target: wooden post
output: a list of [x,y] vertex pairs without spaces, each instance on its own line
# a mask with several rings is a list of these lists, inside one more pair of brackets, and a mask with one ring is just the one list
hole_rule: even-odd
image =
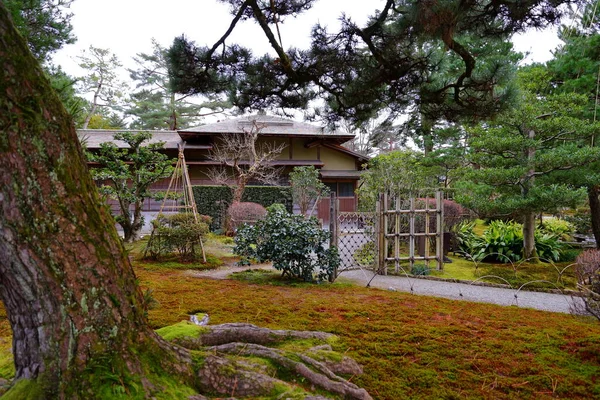
[[386,235],[388,228],[387,212],[388,206],[388,197],[387,193],[380,195],[380,213],[379,217],[380,221],[379,241],[379,267],[378,271],[380,274],[387,275],[387,267],[386,263],[387,251],[387,242]]
[[409,222],[409,263],[411,272],[414,266],[415,248],[415,198],[411,193],[409,196],[410,205]]
[[[337,201],[335,192],[331,192],[330,201],[330,220],[329,224],[330,236],[330,248],[334,247],[338,248],[338,236],[337,232],[338,224],[338,214],[336,205]],[[336,266],[334,270],[330,276],[329,281],[332,282],[337,278],[338,271]]]
[[436,201],[436,240],[436,246],[437,268],[439,271],[443,270],[443,260],[444,256],[443,241],[443,200],[442,191],[438,190],[435,195]]
[[424,245],[423,254],[425,258],[425,264],[428,270],[429,269],[430,261],[429,259],[430,255],[430,245],[431,243],[429,233],[430,235],[429,223],[430,225],[429,204],[429,192],[427,192],[425,196],[425,219],[424,232],[425,234],[423,243]]

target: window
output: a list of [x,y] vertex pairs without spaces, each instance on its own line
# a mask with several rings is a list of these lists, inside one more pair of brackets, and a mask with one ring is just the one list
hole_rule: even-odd
[[325,184],[331,191],[336,193],[338,197],[354,197],[354,186],[353,182],[325,182]]

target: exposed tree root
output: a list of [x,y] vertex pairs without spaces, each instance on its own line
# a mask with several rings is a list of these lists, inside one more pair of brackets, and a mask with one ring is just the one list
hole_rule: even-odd
[[[232,398],[254,397],[295,398],[314,399],[325,398],[320,393],[328,393],[336,398],[367,400],[372,398],[366,391],[336,374],[356,375],[362,373],[362,368],[352,359],[333,352],[329,343],[314,347],[314,342],[327,342],[335,336],[326,332],[273,330],[242,323],[233,323],[220,325],[203,327],[192,337],[185,335],[171,339],[173,342],[193,350],[201,350],[204,356],[202,364],[198,371],[198,376],[201,392],[230,396]],[[300,351],[291,351],[265,346],[292,342],[294,349],[308,347]],[[284,378],[293,382],[284,382]],[[295,382],[304,382],[302,386]],[[315,395],[310,393],[319,390]]]

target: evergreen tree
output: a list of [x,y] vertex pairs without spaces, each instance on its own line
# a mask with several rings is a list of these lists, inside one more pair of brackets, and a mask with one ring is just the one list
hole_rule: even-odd
[[600,132],[600,124],[583,119],[586,97],[575,95],[554,95],[544,98],[525,92],[521,103],[518,107],[490,122],[482,123],[469,130],[470,162],[476,167],[467,172],[456,194],[457,201],[487,217],[510,217],[520,219],[523,224],[524,258],[535,258],[535,215],[541,212],[556,212],[562,207],[573,206],[584,197],[585,192],[562,182],[557,172],[571,170],[598,160],[600,156],[600,148],[579,145],[580,141]]
[[[333,33],[318,24],[312,29],[312,43],[309,49],[283,49],[273,30],[277,24],[310,8],[315,1],[298,0],[281,2],[261,0],[221,0],[232,6],[233,21],[224,36],[211,47],[199,47],[184,37],[176,38],[169,52],[169,70],[175,90],[188,94],[213,92],[227,94],[233,103],[242,110],[273,107],[292,108],[305,108],[316,98],[325,98],[326,105],[322,113],[327,122],[335,123],[343,118],[359,123],[375,117],[383,110],[392,115],[399,115],[415,105],[449,117],[472,116],[484,117],[497,112],[502,99],[507,93],[497,86],[498,75],[478,66],[478,46],[467,38],[472,37],[483,43],[487,40],[500,39],[530,27],[542,27],[559,19],[561,0],[486,1],[482,0],[467,2],[456,0],[432,2],[428,0],[387,0],[383,8],[374,12],[363,29],[349,18],[341,16],[341,31]],[[276,55],[253,56],[249,50],[236,44],[224,45],[240,20],[254,19],[262,29]],[[443,76],[443,81],[434,81],[436,69],[450,54],[460,61]]]
[[153,50],[151,54],[139,53],[134,59],[138,66],[137,70],[129,70],[131,78],[136,82],[136,88],[141,89],[132,94],[129,101],[129,105],[124,113],[136,117],[131,126],[138,129],[162,129],[175,130],[197,124],[201,117],[211,114],[221,113],[230,105],[226,102],[210,101],[197,104],[188,101],[188,95],[177,95],[173,90],[168,75],[166,56],[167,50],[154,40],[152,42]]
[[70,21],[73,14],[66,12],[73,0],[3,0],[19,32],[23,35],[35,57],[39,59],[41,62],[48,61],[51,54],[61,48],[66,44],[74,43],[76,38],[72,33],[73,28]]

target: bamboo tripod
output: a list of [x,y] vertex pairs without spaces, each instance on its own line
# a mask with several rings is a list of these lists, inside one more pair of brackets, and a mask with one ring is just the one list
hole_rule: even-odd
[[[196,223],[199,223],[199,218],[187,167],[184,154],[184,144],[179,145],[178,159],[169,184],[160,208],[159,215],[164,211],[177,212],[191,212]],[[203,261],[206,263],[206,257],[202,239],[200,238],[200,243]],[[153,230],[150,240],[153,239],[154,232]]]

